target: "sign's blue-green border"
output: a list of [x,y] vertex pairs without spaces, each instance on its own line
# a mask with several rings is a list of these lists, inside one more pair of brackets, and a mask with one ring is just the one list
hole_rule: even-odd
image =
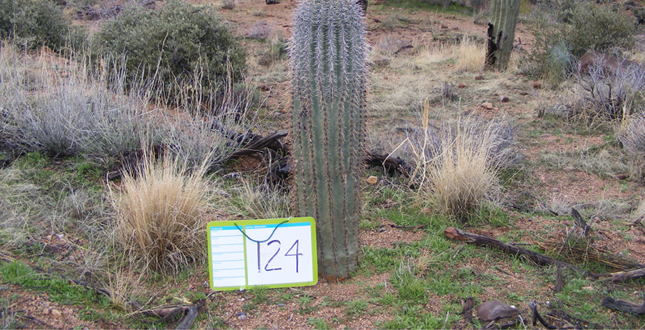
[[[217,291],[230,290],[247,289],[255,287],[273,288],[290,287],[315,285],[318,280],[317,253],[316,228],[315,220],[311,217],[301,217],[297,218],[286,218],[272,219],[252,220],[230,221],[217,221],[209,222],[207,226],[208,259],[209,271],[209,282],[211,289]],[[212,279],[212,270],[211,237],[211,228],[216,227],[228,227],[238,225],[243,231],[245,226],[250,225],[279,224],[285,221],[288,221],[284,223],[310,223],[311,233],[312,254],[313,272],[313,281],[308,282],[277,284],[273,285],[248,286],[248,270],[246,266],[246,239],[244,239],[245,271],[245,286],[221,287],[214,287]]]

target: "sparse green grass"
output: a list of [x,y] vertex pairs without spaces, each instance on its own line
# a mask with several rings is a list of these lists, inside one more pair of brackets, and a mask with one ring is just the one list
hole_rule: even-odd
[[47,292],[51,300],[62,304],[83,305],[89,304],[103,308],[107,308],[109,303],[106,297],[98,294],[92,290],[77,285],[56,275],[42,274],[36,272],[29,266],[19,261],[0,264],[0,269],[1,281],[6,284],[16,284],[29,289],[45,292]]

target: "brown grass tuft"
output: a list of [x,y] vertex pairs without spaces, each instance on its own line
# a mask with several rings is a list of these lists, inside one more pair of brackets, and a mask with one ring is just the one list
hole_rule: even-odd
[[206,170],[206,160],[201,167],[191,173],[187,173],[186,164],[180,164],[177,158],[164,157],[163,161],[156,161],[148,156],[135,176],[128,174],[124,176],[120,193],[111,195],[117,214],[117,224],[115,232],[115,238],[133,262],[138,264],[145,270],[149,269],[165,273],[184,267],[189,263],[202,259],[205,254],[205,215],[207,207],[207,187],[203,177]]

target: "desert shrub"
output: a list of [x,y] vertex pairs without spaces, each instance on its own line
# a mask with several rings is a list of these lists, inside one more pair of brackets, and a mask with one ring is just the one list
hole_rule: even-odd
[[164,156],[162,161],[156,161],[150,154],[135,175],[128,174],[124,176],[119,192],[112,192],[112,201],[117,214],[117,224],[115,230],[115,241],[119,243],[134,264],[140,265],[144,271],[151,270],[165,273],[178,270],[195,261],[201,261],[206,252],[204,248],[205,240],[204,229],[206,224],[207,196],[207,184],[203,177],[206,170],[205,165],[189,173],[185,165],[176,157]]
[[618,138],[623,145],[624,149],[628,156],[629,160],[630,176],[633,180],[641,183],[645,183],[645,113],[642,112],[631,117],[624,125],[619,133]]
[[534,35],[535,41],[533,51],[528,58],[536,65],[536,73],[542,75],[548,75],[558,78],[563,72],[571,72],[571,58],[578,60],[587,50],[594,50],[600,52],[606,52],[621,48],[627,49],[633,46],[633,35],[635,31],[635,25],[633,20],[612,9],[606,5],[597,5],[590,2],[569,0],[571,1],[551,1],[541,9],[529,26],[529,31]]
[[124,89],[126,75],[117,73],[122,70],[87,71],[87,66],[65,67],[66,76],[62,77],[55,71],[43,69],[44,65],[37,60],[21,56],[11,47],[4,47],[0,55],[0,112],[0,151],[16,155],[32,152],[39,152],[48,156],[81,156],[96,164],[109,168],[117,157],[129,152],[139,150],[147,144],[162,146],[169,152],[187,161],[190,168],[198,167],[209,154],[209,169],[215,169],[239,143],[230,137],[230,132],[247,131],[245,114],[252,104],[252,93],[257,93],[255,89],[225,85],[221,92],[221,102],[216,104],[212,114],[205,118],[189,108],[184,107],[185,112],[172,114],[152,105],[149,95],[153,93],[151,85],[132,84],[129,92]]
[[268,39],[272,35],[275,28],[275,24],[271,22],[261,21],[256,23],[246,32],[246,38],[253,39],[257,39],[264,40]]
[[0,0],[0,39],[11,39],[17,44],[29,49],[40,47],[44,45],[50,47],[51,49],[58,50],[68,41],[67,37],[70,31],[70,20],[65,17],[61,8],[55,5],[53,1],[47,0]]
[[[140,76],[149,77],[159,77],[156,88],[165,92],[165,96],[171,99],[183,89],[211,91],[216,89],[223,80],[238,81],[246,69],[245,59],[246,54],[215,12],[207,7],[196,7],[180,1],[169,1],[159,10],[153,10],[132,6],[127,7],[118,17],[106,23],[96,36],[94,46],[98,49],[98,53],[117,61],[124,56],[127,79],[131,81]],[[205,93],[205,97],[211,96]]]
[[645,106],[645,102],[643,91],[645,88],[645,69],[636,65],[623,65],[623,60],[618,60],[619,63],[614,67],[606,63],[606,59],[599,58],[584,72],[576,72],[577,83],[582,87],[583,91],[580,102],[582,110],[591,110],[593,116],[609,120],[622,120],[628,117],[632,114],[641,111]]

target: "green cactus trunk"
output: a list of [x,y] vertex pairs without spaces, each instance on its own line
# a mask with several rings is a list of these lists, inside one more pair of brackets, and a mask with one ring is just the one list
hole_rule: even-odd
[[492,0],[492,24],[489,23],[488,43],[489,43],[486,59],[486,69],[497,69],[504,72],[507,69],[513,47],[515,29],[521,3],[521,0]]
[[363,154],[367,72],[366,64],[367,46],[365,42],[365,25],[360,6],[356,4],[356,0],[302,0],[295,12],[293,34],[289,46],[289,53],[292,71],[293,115],[293,143],[295,194],[299,216],[313,216],[317,223],[318,270],[329,279],[342,279],[348,277],[356,267],[359,247],[358,230],[360,212],[359,185]]

